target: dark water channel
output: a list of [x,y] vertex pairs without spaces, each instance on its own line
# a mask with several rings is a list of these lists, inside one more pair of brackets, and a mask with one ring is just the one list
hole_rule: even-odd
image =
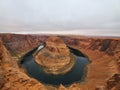
[[75,49],[69,47],[69,48],[71,52],[75,56],[76,60],[74,67],[67,73],[66,74],[58,75],[54,75],[45,73],[41,67],[36,63],[33,56],[32,55],[35,51],[37,49],[35,49],[32,51],[31,51],[25,55],[23,57],[21,61],[21,64],[24,69],[26,69],[27,73],[32,77],[43,83],[55,85],[64,84],[62,85],[67,85],[71,84],[75,82],[81,81],[85,75],[86,73],[86,64],[90,63],[89,62],[88,58],[83,54],[79,51]]

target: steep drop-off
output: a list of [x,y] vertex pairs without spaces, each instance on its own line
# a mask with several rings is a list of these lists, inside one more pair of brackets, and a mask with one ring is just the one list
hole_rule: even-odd
[[18,60],[18,58],[19,58],[25,54],[27,52],[28,52],[39,45],[41,43],[47,38],[47,36],[41,35],[27,35],[13,34],[0,34],[0,37],[2,40],[7,49],[9,50],[11,54],[14,58],[14,59]]
[[44,48],[41,50],[39,52],[36,56],[35,54],[35,59],[38,64],[43,67],[43,68],[46,73],[55,74],[63,74],[69,71],[70,71],[73,66],[75,62],[74,56],[71,54],[69,49],[62,39],[61,39],[58,37],[53,36],[55,37],[50,37],[47,39],[45,43],[46,43],[45,48]]
[[20,70],[18,66],[16,61],[14,60],[13,59],[9,53],[4,46],[1,40],[0,41],[0,90],[46,90],[44,86],[37,81],[29,77]]
[[[62,85],[60,85],[57,89],[62,90],[68,90],[66,89],[73,90],[115,90],[119,90],[120,85],[120,81],[119,77],[120,73],[120,38],[104,37],[94,37],[76,36],[61,36],[59,37],[63,38],[64,42],[68,45],[82,51],[85,55],[86,54],[91,61],[91,62],[92,63],[87,66],[88,68],[87,78],[85,82],[83,83],[75,83],[69,86],[70,87],[65,87]],[[56,89],[56,87],[47,85],[44,86],[35,80],[29,77],[21,71],[16,62],[16,61],[13,60],[8,52],[2,44],[1,42],[0,47],[0,87],[2,87],[2,90],[6,90],[6,88],[9,88],[9,90],[16,90],[17,87],[17,90],[20,86],[20,88],[19,90],[26,90],[27,87],[28,89],[29,90],[36,90],[40,87],[44,88],[45,87],[49,90],[56,90]],[[48,36],[40,35],[17,35],[5,34],[0,36],[2,38],[3,42],[6,47],[14,57],[16,57],[16,60],[20,60],[19,59],[17,56],[21,57],[23,54],[32,49],[38,45],[43,41],[45,41]],[[24,88],[25,89],[21,89],[21,88]],[[31,88],[36,88],[34,89]],[[14,76],[14,80],[13,78]],[[16,80],[15,78],[16,76]]]

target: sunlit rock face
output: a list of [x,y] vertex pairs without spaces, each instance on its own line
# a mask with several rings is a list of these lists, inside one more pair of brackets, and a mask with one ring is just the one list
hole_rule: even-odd
[[34,79],[31,78],[22,71],[17,64],[17,63],[11,56],[9,52],[6,48],[1,40],[0,41],[0,90],[45,90],[47,89],[43,86],[45,85],[43,85]]
[[73,64],[74,58],[70,53],[70,50],[69,49],[61,38],[53,36],[51,37],[50,37],[46,40],[46,44],[45,48],[40,51],[39,52],[35,57],[36,62],[41,66],[43,67],[44,71],[48,72],[46,73],[57,74],[62,74],[68,72],[72,67],[74,63]]
[[[120,38],[110,38],[104,37],[106,38],[100,37],[101,38],[95,37],[91,37],[91,38],[79,36],[64,36],[63,39],[67,44],[68,45],[79,50],[80,50],[88,56],[91,61],[91,65],[90,63],[88,67],[87,81],[84,83],[80,84],[78,83],[72,84],[68,87],[66,88],[69,90],[73,90],[74,89],[79,90],[119,90],[120,88]],[[0,34],[1,39],[3,40],[3,45],[0,41],[0,88],[1,86],[0,90],[19,90],[17,89],[24,90],[45,90],[46,86],[48,88],[47,90],[57,90],[56,87],[49,86],[45,85],[45,88],[40,82],[39,82],[30,77],[28,77],[25,73],[20,71],[20,69],[17,65],[17,62],[11,58],[8,52],[3,46],[4,45],[8,48],[10,53],[13,54],[14,52],[14,56],[18,55],[20,54],[15,52],[26,52],[27,54],[27,51],[32,49],[39,45],[42,41],[48,37],[44,36],[41,37],[41,35],[37,36],[23,35],[14,35],[10,34],[8,38],[8,34],[3,35],[3,36]],[[64,86],[60,85],[59,90],[65,90]],[[109,53],[113,53],[115,55],[110,55]],[[105,85],[108,88],[106,89],[105,89]],[[110,41],[107,39],[111,39],[111,41]],[[110,45],[108,44],[109,42],[110,44]],[[58,43],[57,46],[59,45]],[[108,48],[103,48],[106,47]]]

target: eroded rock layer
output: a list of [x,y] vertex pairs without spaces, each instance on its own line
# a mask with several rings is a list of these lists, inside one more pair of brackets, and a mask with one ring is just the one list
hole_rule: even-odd
[[4,46],[1,40],[0,41],[0,90],[45,90],[47,89],[43,86],[45,85],[43,85],[34,79],[33,79],[29,77],[24,73],[22,72],[18,66],[16,61],[14,60],[13,59],[9,53]]
[[63,37],[64,42],[73,47],[81,51],[88,56],[91,61],[91,65],[90,63],[88,66],[87,80],[83,83],[75,83],[66,88],[66,87],[62,85],[61,84],[59,88],[57,88],[53,86],[45,85],[41,84],[34,79],[31,79],[33,78],[27,76],[24,72],[21,71],[16,62],[11,57],[9,53],[5,48],[3,45],[3,44],[5,45],[12,55],[14,56],[19,60],[18,56],[17,58],[18,54],[21,58],[22,55],[24,55],[19,53],[24,53],[32,49],[38,45],[43,41],[45,40],[47,36],[42,35],[20,35],[6,34],[2,35],[0,34],[1,39],[2,37],[3,43],[0,42],[0,90],[43,90],[47,88],[47,90],[119,90],[120,88],[120,38],[108,37],[94,37],[74,36],[61,36],[62,39]]
[[49,37],[46,41],[46,43],[45,48],[44,48],[41,50],[39,52],[35,57],[36,62],[41,66],[42,66],[44,70],[48,73],[55,74],[62,74],[67,72],[73,67],[74,63],[74,61],[75,61],[73,56],[70,52],[70,51],[66,45],[63,40],[58,37],[54,37],[56,36],[53,37]]

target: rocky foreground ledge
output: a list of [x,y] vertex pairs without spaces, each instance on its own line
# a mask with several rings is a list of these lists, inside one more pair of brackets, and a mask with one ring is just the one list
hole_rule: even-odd
[[45,48],[44,48],[37,53],[37,55],[35,55],[35,59],[38,64],[43,67],[43,69],[46,73],[53,74],[62,74],[66,73],[71,70],[72,66],[73,67],[75,63],[75,57],[71,54],[69,49],[61,38],[53,36],[54,37],[49,37],[46,41],[46,43]]
[[8,50],[7,52],[7,50],[3,44],[3,43],[0,39],[0,90],[47,90],[44,85],[43,85],[36,80],[31,78],[23,72],[22,71],[19,67],[17,63],[11,56],[9,52]]

